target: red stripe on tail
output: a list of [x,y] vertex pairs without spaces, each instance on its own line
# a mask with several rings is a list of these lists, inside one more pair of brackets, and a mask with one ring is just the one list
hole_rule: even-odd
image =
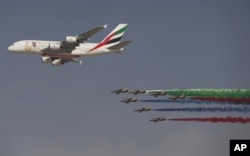
[[95,47],[88,51],[89,52],[99,48],[106,44],[113,36],[115,34],[113,33],[111,34],[107,37],[104,39],[106,40],[104,40],[97,45]]

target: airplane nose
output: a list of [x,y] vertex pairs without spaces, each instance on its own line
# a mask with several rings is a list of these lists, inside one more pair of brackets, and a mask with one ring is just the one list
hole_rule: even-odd
[[14,49],[13,45],[9,46],[8,49],[9,51],[13,51]]

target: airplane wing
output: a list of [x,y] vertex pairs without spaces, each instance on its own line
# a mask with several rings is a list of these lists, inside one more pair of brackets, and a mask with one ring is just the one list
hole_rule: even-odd
[[[64,41],[61,41],[60,46],[60,51],[63,51],[65,53],[70,53],[73,49],[74,51],[75,47],[79,46],[79,44],[84,42],[88,40],[90,38],[95,34],[100,31],[100,30],[105,29],[107,28],[107,24],[102,26],[96,27],[86,32],[82,33],[78,35],[72,36],[66,36],[66,37]],[[50,53],[54,53],[56,51],[50,51],[49,48],[47,48],[42,51],[45,51]]]
[[92,29],[86,32],[79,35],[78,36],[79,40],[83,42],[83,41],[87,40],[93,36],[95,34],[101,30],[105,28],[106,30],[107,26],[107,23],[106,25],[100,26]]

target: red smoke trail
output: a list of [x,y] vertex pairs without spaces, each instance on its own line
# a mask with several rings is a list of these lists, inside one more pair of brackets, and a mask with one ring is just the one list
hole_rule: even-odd
[[250,98],[225,98],[209,97],[193,97],[189,99],[197,100],[208,101],[222,102],[227,103],[242,104],[250,104]]
[[240,123],[244,124],[246,123],[250,123],[250,118],[234,117],[211,117],[209,118],[177,118],[169,119],[167,120],[178,121],[191,121],[206,122],[210,122],[215,123],[219,122],[234,123]]

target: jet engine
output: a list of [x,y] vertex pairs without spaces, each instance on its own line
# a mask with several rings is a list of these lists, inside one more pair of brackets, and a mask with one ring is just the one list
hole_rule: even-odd
[[59,66],[63,64],[64,64],[61,59],[56,59],[52,61],[52,66]]
[[73,36],[66,36],[66,41],[69,43],[76,43],[77,42],[77,38]]
[[44,56],[41,58],[41,62],[44,63],[51,63],[52,61],[52,59],[48,56]]
[[50,46],[48,48],[52,50],[59,50],[60,48],[60,44],[52,44],[54,43],[48,45]]

